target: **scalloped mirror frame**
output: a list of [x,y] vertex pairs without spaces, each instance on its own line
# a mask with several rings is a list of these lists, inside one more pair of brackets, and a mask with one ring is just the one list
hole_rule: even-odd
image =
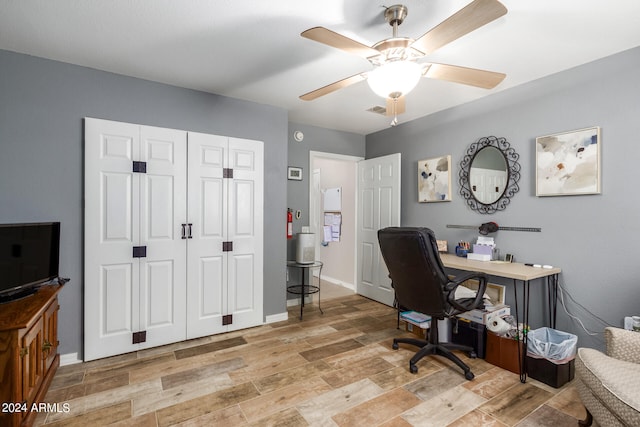
[[[460,185],[460,193],[470,208],[482,214],[489,214],[506,209],[512,198],[519,190],[520,171],[521,167],[518,162],[519,156],[506,139],[502,137],[489,136],[481,138],[477,141],[471,144],[467,150],[465,155],[460,163],[459,181]],[[481,150],[488,147],[495,147],[504,155],[507,166],[507,181],[506,186],[500,197],[494,203],[482,203],[475,196],[470,181],[471,167],[476,156]]]

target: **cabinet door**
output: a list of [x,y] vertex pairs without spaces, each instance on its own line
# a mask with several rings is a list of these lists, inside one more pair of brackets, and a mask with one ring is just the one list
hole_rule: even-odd
[[43,333],[42,350],[44,358],[44,372],[46,372],[51,366],[54,360],[58,350],[57,327],[57,315],[59,308],[59,306],[57,298],[52,301],[43,314]]
[[44,363],[42,350],[43,334],[43,325],[41,317],[29,330],[23,337],[21,341],[22,386],[22,401],[26,402],[29,408],[34,401],[35,396],[43,380],[44,368]]

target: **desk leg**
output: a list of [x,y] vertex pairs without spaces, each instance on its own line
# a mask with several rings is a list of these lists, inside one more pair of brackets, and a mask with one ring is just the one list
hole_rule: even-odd
[[[525,384],[527,376],[526,356],[527,346],[527,338],[526,329],[521,332],[523,337],[522,344],[522,350],[520,345],[517,345],[520,376],[520,381]],[[530,290],[529,281],[523,281],[523,288],[522,307],[524,312],[522,324],[525,329],[529,322],[529,308]],[[519,336],[521,331],[519,327],[520,319],[518,307],[518,295],[517,288],[518,284],[516,279],[513,278],[515,307],[515,316],[517,324],[517,331]]]
[[521,365],[520,381],[525,384],[528,372],[527,367],[527,361],[526,357],[527,349],[527,339],[529,323],[530,294],[530,281],[523,281],[523,306],[525,313],[524,312],[523,329],[524,327],[523,336],[523,350]]
[[557,306],[558,284],[558,276],[559,275],[555,274],[547,277],[548,304],[549,310],[549,323],[550,327],[554,329],[556,328]]

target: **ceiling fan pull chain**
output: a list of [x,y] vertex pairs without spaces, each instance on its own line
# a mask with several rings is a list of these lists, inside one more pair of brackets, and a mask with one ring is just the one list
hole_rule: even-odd
[[396,97],[394,98],[393,99],[393,108],[394,118],[391,123],[390,125],[393,127],[394,127],[398,124],[397,113],[397,102],[398,98]]

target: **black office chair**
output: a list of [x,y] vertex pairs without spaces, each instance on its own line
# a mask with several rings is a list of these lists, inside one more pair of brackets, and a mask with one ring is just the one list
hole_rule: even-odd
[[[382,254],[388,269],[394,290],[398,309],[413,310],[431,316],[431,323],[429,340],[406,338],[394,338],[392,347],[398,350],[398,343],[404,343],[422,347],[411,359],[409,365],[410,372],[416,373],[418,369],[416,363],[425,356],[433,354],[443,356],[451,360],[464,371],[466,379],[471,380],[474,376],[469,367],[458,358],[451,350],[459,350],[468,352],[472,358],[476,356],[472,347],[450,343],[438,342],[438,321],[483,306],[483,296],[485,292],[487,279],[485,273],[469,272],[450,280],[445,271],[438,252],[434,234],[429,228],[390,227],[378,231],[378,237]],[[467,279],[477,279],[479,284],[475,298],[455,299],[455,289]]]

